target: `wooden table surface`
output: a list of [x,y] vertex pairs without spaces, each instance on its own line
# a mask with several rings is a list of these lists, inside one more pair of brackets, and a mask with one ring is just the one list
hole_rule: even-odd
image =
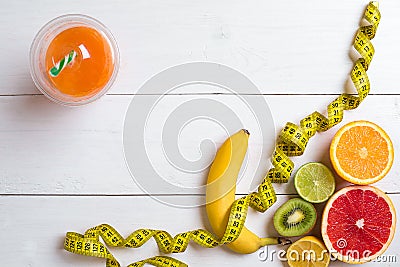
[[[170,164],[159,150],[163,145],[161,137],[163,124],[170,113],[182,104],[194,99],[214,100],[229,107],[253,134],[249,142],[249,166],[256,164],[253,153],[262,150],[271,154],[276,136],[269,136],[265,142],[257,133],[252,115],[238,100],[240,95],[221,92],[220,88],[207,85],[187,86],[163,96],[157,104],[147,130],[146,144],[151,162],[162,176],[180,185],[194,188],[188,193],[164,189],[156,185],[145,193],[131,176],[124,159],[123,136],[125,114],[132,99],[147,101],[153,96],[139,91],[144,82],[166,68],[188,62],[213,62],[231,67],[249,78],[258,87],[259,93],[250,96],[267,101],[273,117],[274,133],[278,133],[287,121],[297,122],[314,110],[324,112],[327,104],[343,92],[353,63],[350,54],[353,39],[368,1],[265,1],[261,0],[241,1],[222,0],[186,1],[179,0],[57,1],[24,1],[2,1],[0,11],[1,61],[0,72],[0,251],[2,266],[104,266],[104,260],[70,254],[61,248],[66,231],[82,232],[88,228],[103,223],[109,223],[125,235],[138,228],[148,227],[167,230],[172,234],[198,228],[210,229],[202,202],[207,168],[195,173],[182,173]],[[121,55],[121,66],[116,82],[107,95],[86,107],[68,108],[50,102],[35,88],[29,73],[29,46],[40,27],[53,18],[68,13],[85,14],[99,19],[112,31],[118,43]],[[386,0],[380,3],[382,20],[373,43],[377,51],[368,72],[371,83],[371,93],[357,110],[345,112],[344,123],[360,119],[373,121],[385,129],[392,139],[395,149],[395,161],[389,174],[375,185],[386,192],[400,210],[400,164],[396,153],[400,148],[399,42],[400,1]],[[178,146],[183,158],[194,161],[202,157],[207,167],[215,153],[215,149],[205,150],[200,147],[202,140],[209,139],[218,147],[228,135],[219,124],[207,117],[183,125]],[[191,243],[184,254],[173,255],[193,266],[288,266],[275,257],[261,260],[260,251],[249,255],[237,255],[224,248],[205,249]],[[277,235],[271,223],[274,210],[287,199],[297,195],[291,180],[286,184],[275,186],[279,201],[263,215],[250,210],[246,225],[261,236]],[[303,156],[295,159],[296,167],[311,161],[320,161],[330,166],[328,151],[331,139],[339,125],[329,131],[315,136]],[[137,260],[159,254],[155,242],[151,241],[138,249],[111,249],[123,266]],[[398,233],[382,258],[365,266],[398,266],[400,259],[400,239]],[[237,194],[246,194],[264,177],[252,177],[250,168],[245,170],[237,188]],[[265,172],[270,166],[269,156],[259,163]],[[347,184],[337,177],[339,189]],[[185,208],[170,203],[182,203],[190,204]],[[278,251],[283,248],[273,246],[268,249]],[[341,262],[334,262],[331,266],[342,266]],[[312,233],[320,235],[317,226]],[[143,131],[142,125],[138,125],[138,131]],[[323,205],[317,205],[320,214]]]

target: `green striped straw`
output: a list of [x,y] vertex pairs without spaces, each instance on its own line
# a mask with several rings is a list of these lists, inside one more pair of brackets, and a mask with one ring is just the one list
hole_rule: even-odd
[[73,49],[72,51],[63,58],[58,62],[55,65],[55,66],[50,69],[49,74],[53,77],[57,77],[64,68],[74,60],[77,54]]

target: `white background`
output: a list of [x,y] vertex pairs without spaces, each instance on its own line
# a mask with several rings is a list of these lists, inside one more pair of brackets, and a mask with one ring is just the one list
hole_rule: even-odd
[[[183,209],[165,205],[144,194],[133,181],[125,164],[122,143],[122,135],[125,112],[133,97],[147,98],[135,93],[146,80],[167,67],[186,62],[209,61],[228,65],[247,75],[258,87],[262,94],[253,96],[267,99],[274,117],[276,132],[288,121],[296,122],[316,109],[322,113],[327,104],[342,92],[353,63],[349,55],[353,38],[368,1],[265,1],[261,0],[241,1],[177,1],[146,0],[138,1],[26,1],[0,1],[1,64],[0,69],[0,248],[1,266],[104,266],[104,260],[70,254],[61,248],[66,231],[81,232],[100,223],[110,223],[124,235],[143,227],[164,229],[173,234],[202,227],[209,229],[204,207]],[[121,68],[115,84],[108,94],[96,102],[80,108],[67,108],[52,103],[39,93],[30,78],[28,64],[29,46],[39,28],[51,19],[67,13],[89,14],[105,23],[116,37],[121,52]],[[397,155],[400,143],[398,130],[400,126],[399,59],[399,22],[400,2],[393,0],[380,2],[382,20],[374,44],[376,53],[368,73],[371,83],[371,93],[357,110],[346,112],[344,122],[362,119],[373,121],[385,129],[393,140],[396,155],[390,174],[375,185],[389,194],[398,210],[400,206],[400,167]],[[257,254],[237,255],[224,248],[204,249],[192,243],[184,254],[173,255],[193,266],[286,266],[275,258],[272,263],[259,261]],[[274,210],[287,199],[295,196],[294,183],[276,186],[279,202],[263,215],[251,211],[246,225],[261,236],[277,235],[271,223]],[[321,161],[330,166],[328,152],[330,141],[337,127],[325,133],[316,135],[311,141],[304,156],[295,160],[296,167],[310,161]],[[218,94],[208,87],[203,92],[201,87],[193,87],[189,90],[168,96],[165,111],[187,99],[202,97],[213,99],[229,104],[235,101],[235,95]],[[122,249],[112,250],[123,266],[137,260],[159,254],[154,241],[150,241],[140,249]],[[154,190],[160,200],[180,198],[199,203],[204,199],[201,191],[190,195]],[[396,266],[400,260],[400,240],[397,234],[385,255],[397,259],[397,263],[369,263],[365,266]],[[199,140],[183,135],[182,154],[196,155]],[[238,194],[247,194],[251,185],[251,178],[245,176],[238,186]],[[192,131],[206,137],[210,130],[198,124]],[[161,146],[160,140],[150,137],[150,146]],[[250,138],[250,151],[260,144]],[[227,136],[219,135],[215,143],[220,145]],[[204,181],[207,171],[197,175],[198,180]],[[338,187],[347,185],[337,177]],[[166,173],[177,181],[182,177]],[[319,235],[319,228],[315,227],[313,234]],[[269,165],[267,158],[264,163],[266,170]],[[213,158],[214,150],[207,156]],[[324,205],[317,205],[320,212]],[[269,247],[276,250],[281,247]]]

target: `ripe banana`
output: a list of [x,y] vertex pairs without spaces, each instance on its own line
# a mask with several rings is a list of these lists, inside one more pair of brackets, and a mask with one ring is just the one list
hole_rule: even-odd
[[[225,232],[229,217],[231,205],[235,201],[236,181],[243,161],[247,150],[249,132],[243,129],[238,132],[227,139],[218,151],[211,166],[207,181],[206,196],[206,209],[209,221],[213,230],[217,237],[221,239]],[[238,253],[245,254],[252,253],[256,251],[261,247],[266,245],[283,243],[287,244],[288,240],[277,237],[260,238],[255,234],[244,226],[237,239],[226,245],[232,250]]]

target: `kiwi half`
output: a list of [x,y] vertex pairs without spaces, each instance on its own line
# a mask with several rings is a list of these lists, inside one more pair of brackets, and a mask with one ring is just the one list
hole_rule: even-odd
[[294,198],[289,200],[280,207],[276,211],[273,218],[274,226],[277,231],[280,235],[288,237],[291,236],[299,236],[307,233],[312,230],[315,224],[317,216],[314,206],[310,203],[299,198]]

